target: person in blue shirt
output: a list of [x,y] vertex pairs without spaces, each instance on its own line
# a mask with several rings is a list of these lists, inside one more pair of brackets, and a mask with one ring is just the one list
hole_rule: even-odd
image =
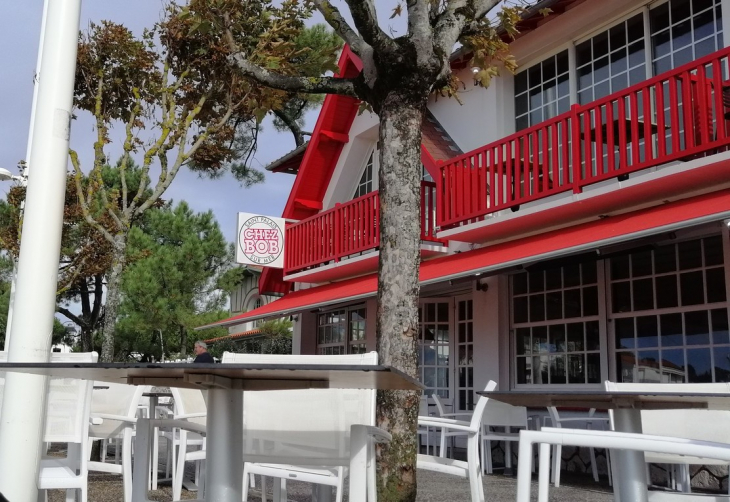
[[207,348],[207,344],[201,340],[195,342],[194,347],[194,353],[197,355],[193,362],[196,363],[216,363],[212,356],[208,353]]

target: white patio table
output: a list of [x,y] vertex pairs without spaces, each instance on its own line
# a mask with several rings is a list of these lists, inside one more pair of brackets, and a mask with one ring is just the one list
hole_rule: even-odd
[[[383,365],[361,365],[243,364],[202,364],[198,363],[138,364],[104,363],[82,364],[52,363],[0,363],[0,371],[8,371],[127,384],[202,389],[208,390],[207,431],[216,431],[207,437],[206,502],[238,502],[242,501],[243,443],[243,391],[324,388],[352,388],[422,390],[422,384],[397,370]],[[359,493],[350,493],[350,501],[365,500]]]
[[[576,407],[614,410],[614,426],[616,431],[642,433],[640,410],[688,409],[730,410],[730,395],[722,393],[665,393],[589,391],[550,391],[540,392],[477,392],[490,398],[516,406],[537,407]],[[614,488],[621,502],[647,502],[647,484],[644,453],[639,451],[625,451],[617,450],[611,453],[614,470]]]

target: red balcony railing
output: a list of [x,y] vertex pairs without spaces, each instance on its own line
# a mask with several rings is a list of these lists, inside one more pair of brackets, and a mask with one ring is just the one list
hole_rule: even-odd
[[[283,272],[287,275],[332,262],[337,262],[346,257],[356,255],[379,247],[379,193],[374,191],[346,203],[337,205],[333,208],[286,227],[285,264]],[[421,186],[421,241],[440,242],[435,236],[436,186],[434,182],[422,181]]]
[[718,152],[730,143],[730,134],[726,114],[730,107],[730,84],[727,80],[730,48],[725,49],[585,105],[575,105],[567,112],[498,141],[457,157],[442,166],[437,181],[437,222],[441,230],[482,220],[488,214],[507,209],[563,192],[580,193],[585,186],[616,177],[627,177],[630,173],[678,160],[686,160]]

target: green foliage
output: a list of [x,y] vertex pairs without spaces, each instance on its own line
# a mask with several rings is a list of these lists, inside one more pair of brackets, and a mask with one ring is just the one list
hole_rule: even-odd
[[217,320],[228,314],[224,310],[226,295],[219,285],[224,278],[232,258],[230,246],[226,242],[211,212],[195,214],[184,201],[173,208],[166,207],[147,212],[139,224],[130,230],[127,254],[129,265],[123,274],[122,287],[123,297],[117,329],[117,352],[122,359],[137,353],[160,360],[161,356],[190,349],[195,338],[191,330],[196,326]]

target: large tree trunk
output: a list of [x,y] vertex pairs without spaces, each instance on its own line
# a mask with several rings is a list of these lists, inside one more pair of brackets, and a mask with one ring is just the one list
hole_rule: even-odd
[[115,235],[114,253],[112,258],[112,262],[107,281],[105,311],[103,328],[101,362],[113,362],[114,358],[114,345],[116,321],[118,308],[121,300],[121,292],[120,290],[122,273],[125,265],[126,241],[126,234]]
[[[378,112],[380,120],[380,161],[379,180],[380,202],[380,250],[377,325],[377,349],[381,363],[394,367],[413,377],[418,378],[417,343],[419,290],[420,236],[421,124],[427,97],[415,99],[411,96],[391,94],[386,96]],[[419,391],[378,391],[377,424],[393,435],[391,443],[378,450],[378,497],[381,502],[415,502],[416,490],[417,418],[420,400]]]

